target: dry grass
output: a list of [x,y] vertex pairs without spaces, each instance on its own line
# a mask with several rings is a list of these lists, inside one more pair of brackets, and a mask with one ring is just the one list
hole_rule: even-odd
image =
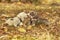
[[[2,37],[2,38],[1,38],[0,39],[1,40],[60,40],[60,18],[59,20],[60,16],[60,6],[53,6],[47,5],[49,6],[43,5],[36,5],[38,6],[31,4],[16,3],[8,4],[10,3],[6,4],[8,3],[0,3],[0,16],[1,14],[0,19],[1,19],[0,22],[0,26],[3,22],[4,24],[4,19],[7,19],[4,17],[9,16],[7,17],[12,17],[17,16],[15,15],[24,10],[25,10],[29,11],[34,10],[38,12],[40,17],[47,19],[49,19],[47,20],[51,22],[51,26],[50,24],[49,27],[44,25],[40,25],[39,27],[32,27],[31,29],[27,29],[23,27],[22,26],[23,30],[24,31],[26,32],[20,32],[21,30],[19,32],[18,28],[16,28],[12,26],[13,27],[7,26],[2,27],[1,25],[0,31],[1,33],[0,34],[0,38],[1,37]],[[7,16],[4,16],[5,14]],[[5,37],[3,37],[1,36],[3,35],[3,36]],[[8,35],[6,36],[5,36],[4,35]],[[4,15],[2,15],[3,13]]]

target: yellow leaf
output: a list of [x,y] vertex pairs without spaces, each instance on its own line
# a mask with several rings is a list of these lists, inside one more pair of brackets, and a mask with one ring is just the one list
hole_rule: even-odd
[[27,31],[23,28],[22,28],[17,29],[21,32],[25,32]]
[[27,29],[31,29],[32,27],[30,24],[27,28]]
[[7,32],[9,30],[5,27],[4,26],[4,31]]

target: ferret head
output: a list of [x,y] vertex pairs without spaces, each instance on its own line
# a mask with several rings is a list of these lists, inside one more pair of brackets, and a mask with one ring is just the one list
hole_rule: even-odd
[[35,16],[35,14],[32,10],[30,13],[31,16]]

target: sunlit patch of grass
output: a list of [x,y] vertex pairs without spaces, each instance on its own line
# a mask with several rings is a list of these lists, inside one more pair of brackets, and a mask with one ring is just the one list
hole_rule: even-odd
[[11,39],[14,40],[55,40],[55,36],[54,36],[51,34],[43,33],[45,34],[43,34],[38,37],[33,37],[27,34],[26,36],[15,36]]

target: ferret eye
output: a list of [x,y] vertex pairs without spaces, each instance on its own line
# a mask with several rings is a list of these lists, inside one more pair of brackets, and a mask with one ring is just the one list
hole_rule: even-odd
[[11,20],[13,20],[12,18]]

